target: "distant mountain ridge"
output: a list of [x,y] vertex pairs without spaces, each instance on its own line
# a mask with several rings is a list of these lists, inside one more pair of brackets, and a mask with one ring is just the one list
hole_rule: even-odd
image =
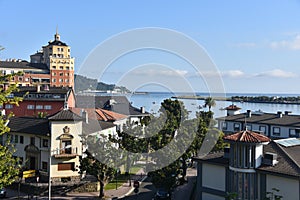
[[102,82],[98,82],[98,80],[96,79],[89,78],[81,75],[75,74],[74,78],[75,84],[75,92],[78,92],[86,90],[90,90],[107,91],[116,91],[125,93],[131,91],[126,88],[127,87],[121,86],[117,86],[114,84],[107,84]]

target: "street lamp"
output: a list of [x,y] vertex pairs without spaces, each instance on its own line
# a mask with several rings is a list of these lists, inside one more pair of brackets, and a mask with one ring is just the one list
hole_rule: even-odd
[[63,148],[59,149],[58,149],[51,151],[51,148],[50,150],[49,165],[49,184],[48,182],[49,188],[48,187],[49,194],[49,198],[47,199],[51,200],[51,164],[52,156],[52,152],[57,151],[58,151],[71,148],[72,146],[73,145],[68,145]]

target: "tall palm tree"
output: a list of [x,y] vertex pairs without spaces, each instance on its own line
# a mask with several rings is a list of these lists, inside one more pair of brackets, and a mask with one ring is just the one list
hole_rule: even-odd
[[208,107],[209,109],[209,111],[211,111],[211,107],[215,106],[216,105],[215,101],[212,97],[208,97],[205,99],[205,103],[204,107]]

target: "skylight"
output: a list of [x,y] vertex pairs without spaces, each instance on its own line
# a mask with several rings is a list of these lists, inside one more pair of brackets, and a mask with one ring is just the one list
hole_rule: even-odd
[[285,147],[290,147],[300,145],[300,140],[295,138],[288,138],[284,139],[275,140],[273,141]]

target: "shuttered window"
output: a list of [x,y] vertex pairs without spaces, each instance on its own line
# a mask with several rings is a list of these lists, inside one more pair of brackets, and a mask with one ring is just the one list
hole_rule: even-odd
[[58,163],[58,171],[70,170],[74,170],[75,166],[75,163],[73,162],[71,163]]

